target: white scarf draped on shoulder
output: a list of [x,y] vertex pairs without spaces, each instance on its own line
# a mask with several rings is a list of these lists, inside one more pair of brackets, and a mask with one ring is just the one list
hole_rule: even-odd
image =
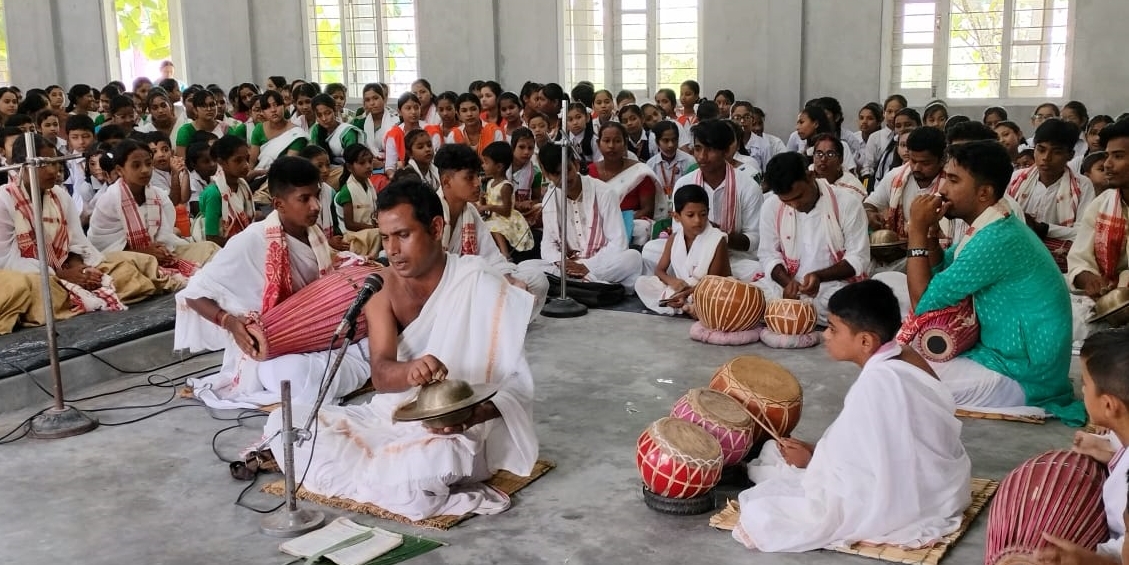
[[[315,493],[373,503],[414,520],[442,514],[497,513],[509,507],[508,497],[480,483],[500,469],[522,476],[529,475],[538,457],[538,445],[532,417],[533,381],[523,350],[527,323],[533,306],[533,296],[506,283],[479,258],[447,255],[443,278],[416,318],[404,328],[399,341],[397,358],[403,362],[431,354],[446,365],[450,377],[474,384],[497,383],[500,387],[492,400],[502,417],[454,435],[434,435],[418,422],[393,423],[391,415],[397,406],[418,394],[418,388],[401,393],[377,394],[364,406],[324,407],[319,414],[319,441],[304,485]],[[305,462],[309,443],[294,456]]]

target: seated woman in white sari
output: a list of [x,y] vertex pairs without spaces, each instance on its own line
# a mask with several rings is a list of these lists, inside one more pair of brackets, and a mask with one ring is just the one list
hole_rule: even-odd
[[562,151],[555,148],[540,153],[540,161],[545,175],[557,188],[567,175],[567,214],[564,234],[560,233],[560,196],[555,190],[546,193],[542,213],[544,228],[541,244],[541,259],[531,259],[521,263],[539,266],[544,273],[559,275],[563,267],[559,265],[563,246],[567,261],[563,268],[566,276],[571,279],[623,285],[628,292],[633,292],[635,279],[641,274],[642,262],[639,252],[629,248],[618,196],[601,180],[579,174],[577,159],[570,150],[567,160],[562,155]]
[[250,154],[253,170],[250,177],[255,178],[264,175],[274,161],[280,157],[297,155],[308,143],[306,132],[286,119],[285,112],[286,108],[282,96],[278,92],[269,90],[260,96],[260,103],[265,121],[255,125],[250,137]]
[[100,252],[132,251],[155,256],[163,273],[181,285],[220,248],[213,242],[191,242],[178,236],[175,227],[175,210],[169,198],[149,184],[152,174],[152,155],[149,146],[133,140],[125,140],[113,148],[114,171],[121,179],[108,186],[96,201],[89,225],[88,238]]
[[353,120],[352,125],[360,129],[364,134],[365,142],[374,156],[373,169],[378,170],[385,169],[385,161],[386,157],[384,143],[387,132],[399,122],[396,115],[387,109],[387,103],[382,86],[377,83],[367,83],[363,89],[363,108],[364,112]]
[[[294,402],[311,403],[317,398],[320,384],[319,377],[329,360],[329,352],[285,355],[263,362],[254,361],[257,345],[246,328],[253,313],[263,314],[331,270],[334,257],[317,222],[320,213],[319,194],[319,171],[310,161],[295,157],[282,157],[273,164],[268,176],[274,210],[264,221],[255,223],[232,238],[213,260],[190,280],[188,287],[177,295],[177,312],[174,340],[174,349],[191,351],[224,350],[224,361],[219,373],[204,378],[188,380],[194,394],[210,406],[218,408],[255,407],[279,402],[280,381],[291,380]],[[331,401],[359,388],[368,378],[365,339],[349,348],[327,398]]]
[[[364,308],[369,330],[372,383],[378,393],[365,405],[321,408],[316,440],[296,448],[295,461],[310,462],[295,469],[310,492],[374,504],[414,520],[440,515],[496,514],[509,508],[509,497],[481,482],[503,469],[522,477],[530,473],[538,457],[538,445],[532,417],[534,384],[523,348],[533,297],[506,282],[478,257],[460,257],[445,253],[440,242],[444,223],[442,208],[435,191],[416,180],[394,181],[378,195],[379,222],[391,236],[385,240],[391,267],[384,272],[385,286]],[[499,386],[494,398],[476,406],[467,422],[440,429],[429,428],[418,422],[393,422],[393,411],[416,394],[417,388],[448,377],[477,385],[487,383]],[[281,427],[281,417],[272,414],[265,427],[269,436]],[[310,408],[298,406],[295,415],[302,422]],[[274,440],[271,447],[277,454],[282,444]]]
[[682,312],[696,318],[690,297],[697,283],[707,275],[727,277],[731,276],[728,251],[725,242],[725,234],[709,222],[709,197],[704,188],[694,185],[686,185],[680,190],[674,202],[673,216],[683,228],[680,232],[671,234],[653,275],[640,276],[634,285],[636,293],[647,308],[659,314],[674,315]]
[[[632,245],[641,246],[651,239],[651,228],[654,223],[659,181],[653,170],[645,164],[626,155],[628,134],[625,126],[617,122],[609,122],[600,129],[598,141],[602,160],[588,165],[588,175],[604,181],[619,199],[621,212],[632,214],[632,231],[628,234]],[[625,231],[627,226],[625,219]]]
[[364,133],[350,123],[343,123],[339,121],[336,103],[330,95],[320,94],[313,98],[312,104],[317,123],[310,130],[309,137],[311,142],[324,148],[330,153],[332,163],[339,165],[344,162],[344,150],[348,147],[355,144],[364,144],[365,140]]
[[799,552],[862,542],[912,547],[926,547],[957,529],[970,502],[971,463],[960,439],[961,423],[954,417],[955,403],[930,367],[913,349],[900,347],[893,339],[901,323],[899,303],[890,288],[877,281],[863,281],[841,288],[829,301],[829,325],[823,336],[829,356],[838,361],[851,361],[863,369],[847,393],[842,410],[815,446],[790,438],[766,443],[747,471],[757,485],[739,494],[740,521],[732,536],[748,548],[768,552]]

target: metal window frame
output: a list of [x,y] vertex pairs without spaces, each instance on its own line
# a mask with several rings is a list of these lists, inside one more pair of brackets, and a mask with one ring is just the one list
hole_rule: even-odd
[[[659,88],[660,67],[659,36],[659,0],[647,0],[644,9],[623,10],[623,0],[606,0],[602,15],[604,32],[602,41],[604,66],[601,84],[613,93],[624,88],[623,57],[627,55],[645,55],[647,63],[646,76],[646,93],[633,90],[638,98],[647,98]],[[643,14],[646,19],[646,51],[623,49],[623,14]],[[569,0],[560,0],[559,5],[561,16],[560,37],[573,39],[572,43],[594,40],[588,29],[596,26],[572,26],[571,8]],[[570,42],[566,41],[566,48],[561,50],[561,66],[566,82],[574,83],[581,79],[571,65],[572,55]],[[700,53],[702,40],[701,21],[702,0],[697,0],[696,5],[697,14],[695,39]],[[588,36],[577,34],[582,28]]]
[[[366,82],[358,81],[360,71],[355,63],[358,58],[356,47],[353,11],[357,5],[366,4],[373,6],[374,13],[377,54],[376,59],[377,73],[385,83],[389,81],[387,44],[386,39],[387,35],[386,0],[336,0],[339,12],[339,23],[341,30],[339,49],[342,55],[342,77],[350,95],[349,99],[351,103],[361,99],[361,90]],[[314,11],[316,0],[306,0],[303,4],[303,18],[306,29],[306,74],[319,83],[323,82],[320,71],[315,75],[314,64],[316,48],[312,40],[316,32],[317,17]],[[418,20],[415,14],[415,6],[413,2],[413,26],[416,30],[415,34],[418,39]],[[416,46],[418,66],[418,40]]]
[[[921,104],[933,99],[947,99],[951,104],[972,106],[989,104],[1022,105],[1046,100],[1048,96],[1040,93],[1034,88],[1021,89],[1017,96],[1010,84],[1011,73],[1012,47],[1018,45],[1041,45],[1049,51],[1055,0],[1042,0],[1044,35],[1042,41],[1015,41],[1013,37],[1017,0],[1004,0],[1001,34],[999,88],[996,97],[980,98],[948,98],[952,0],[933,0],[929,2],[906,0],[884,0],[883,12],[890,15],[883,18],[883,48],[881,77],[885,96],[895,92],[905,95],[911,104]],[[893,82],[901,73],[895,68],[900,64],[894,54],[905,47],[898,35],[899,24],[896,20],[900,7],[903,14],[906,3],[933,3],[935,16],[935,32],[933,48],[932,79],[931,89],[902,89]],[[1067,35],[1062,98],[1069,98],[1072,61],[1071,39],[1073,35],[1077,2],[1067,0]],[[1050,57],[1041,53],[1040,64],[1040,82],[1047,82],[1050,68]]]

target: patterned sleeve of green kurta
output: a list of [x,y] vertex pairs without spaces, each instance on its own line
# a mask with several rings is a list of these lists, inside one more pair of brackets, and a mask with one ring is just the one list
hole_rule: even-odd
[[[918,303],[915,313],[921,314],[955,305],[965,298],[1003,279],[1012,268],[1006,253],[994,251],[976,243],[984,242],[973,237],[962,251],[961,261],[955,261],[955,249],[951,248],[945,251],[942,263],[935,268],[933,277]],[[978,236],[989,236],[992,234],[981,232]],[[982,255],[987,251],[987,256]]]

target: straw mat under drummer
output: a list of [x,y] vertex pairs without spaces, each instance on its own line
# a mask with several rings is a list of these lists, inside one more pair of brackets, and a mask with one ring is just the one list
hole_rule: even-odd
[[901,320],[898,302],[890,288],[875,280],[850,284],[831,297],[824,340],[831,358],[853,362],[863,369],[847,394],[841,412],[815,446],[791,439],[767,443],[748,469],[755,486],[739,495],[740,521],[732,536],[749,548],[772,552],[799,552],[863,541],[913,547],[925,546],[956,530],[970,501],[971,463],[960,440],[961,424],[954,416],[955,406],[950,395],[920,355],[893,342]]

